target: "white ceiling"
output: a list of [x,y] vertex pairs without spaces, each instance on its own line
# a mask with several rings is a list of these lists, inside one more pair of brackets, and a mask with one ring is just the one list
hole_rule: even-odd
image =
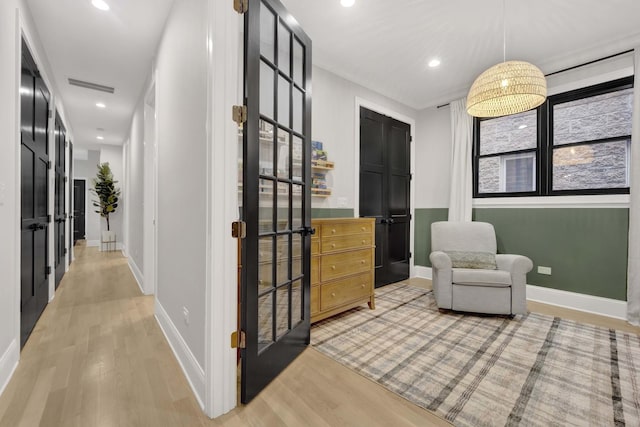
[[[353,8],[342,8],[339,0],[282,0],[313,40],[313,63],[417,109],[437,105],[465,95],[474,78],[485,69],[502,60],[502,0],[357,0]],[[74,132],[74,143],[85,146],[101,143],[122,144],[127,137],[133,112],[151,68],[151,63],[173,0],[107,0],[112,9],[106,13],[93,7],[90,0],[27,0],[63,100],[67,118]],[[535,63],[546,73],[628,49],[640,44],[640,0],[510,0],[506,2],[507,59],[522,59]],[[70,86],[67,81],[69,77],[115,87],[114,95]],[[427,68],[427,62],[434,57],[442,59],[442,65],[435,69]],[[97,141],[98,128],[104,128],[104,141]],[[102,111],[94,106],[99,100],[108,105]]]
[[[53,72],[53,78],[62,98],[67,120],[74,131],[74,144],[90,147],[95,144],[122,144],[128,135],[134,109],[141,94],[146,80],[150,74],[152,61],[173,0],[106,0],[111,9],[105,12],[92,7],[91,0],[26,0]],[[114,94],[70,86],[66,80],[70,77],[116,88]],[[107,109],[99,109],[94,105],[98,102],[105,102]],[[95,139],[99,133],[104,135],[104,141]],[[98,132],[96,128],[103,128],[104,132]]]
[[[357,0],[352,8],[343,8],[338,0],[281,0],[313,41],[313,63],[414,108],[423,108],[448,102],[466,94],[474,79],[487,68],[503,60],[503,0]],[[517,59],[532,62],[548,73],[632,48],[640,45],[640,0],[507,0],[506,5],[506,59]],[[434,57],[439,57],[443,64],[435,69],[428,68],[427,63]]]

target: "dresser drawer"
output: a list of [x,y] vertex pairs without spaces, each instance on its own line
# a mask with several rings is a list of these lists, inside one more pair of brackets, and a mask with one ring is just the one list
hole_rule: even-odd
[[330,252],[369,247],[373,246],[372,235],[363,233],[360,235],[356,234],[352,235],[329,237],[323,238],[321,248],[322,253],[326,253]]
[[320,257],[318,256],[312,256],[311,261],[311,283],[312,285],[320,282]]
[[320,242],[319,238],[313,238],[311,241],[311,253],[314,254],[319,254],[320,252]]
[[372,284],[371,273],[366,273],[339,280],[329,283],[323,284],[320,289],[320,310],[327,310],[356,300],[370,297]]
[[317,314],[320,310],[320,286],[314,286],[316,287],[311,287],[310,306],[311,315]]
[[372,231],[373,221],[354,221],[350,222],[343,222],[332,224],[322,224],[321,229],[321,238],[323,239],[327,237],[352,234],[371,233]]
[[320,264],[320,278],[322,282],[348,275],[370,271],[373,267],[372,260],[373,249],[365,249],[344,253],[340,253],[324,255],[321,259]]

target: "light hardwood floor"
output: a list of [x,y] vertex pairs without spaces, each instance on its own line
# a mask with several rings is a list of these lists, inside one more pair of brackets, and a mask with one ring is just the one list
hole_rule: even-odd
[[[308,349],[253,401],[215,420],[209,420],[201,411],[178,364],[153,316],[153,297],[142,295],[122,255],[116,252],[100,253],[97,249],[78,246],[76,252],[76,259],[63,280],[54,300],[46,309],[22,352],[19,366],[0,399],[0,427],[65,426],[257,426],[448,426],[447,422],[399,397],[314,350]],[[603,322],[602,326],[623,328],[627,323],[609,320],[579,313],[578,320],[594,323]],[[410,283],[429,288],[430,281],[415,279]],[[639,334],[640,328],[632,328]]]

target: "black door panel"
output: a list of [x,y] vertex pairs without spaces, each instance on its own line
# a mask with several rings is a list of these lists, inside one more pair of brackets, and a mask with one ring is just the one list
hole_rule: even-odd
[[409,278],[410,231],[410,126],[397,120],[361,107],[360,116],[360,217],[376,217],[376,227],[375,282],[377,287]]
[[61,120],[60,116],[56,113],[54,138],[55,152],[55,166],[54,170],[55,182],[54,225],[55,247],[54,256],[55,284],[56,290],[65,272],[66,238],[66,222],[67,218],[66,209],[66,196],[65,192],[67,179],[65,175],[66,159],[65,155],[66,143],[66,130]]
[[250,0],[245,19],[245,100],[248,116],[243,128],[242,218],[246,225],[246,237],[242,240],[241,328],[246,334],[246,348],[242,349],[241,402],[248,403],[292,361],[310,342],[310,237],[307,230],[311,223],[310,183],[311,123],[311,41],[298,25],[290,25],[289,14],[278,0]]
[[74,180],[74,203],[73,210],[74,222],[73,220],[74,227],[73,234],[74,244],[81,239],[85,239],[85,202],[86,180]]
[[33,59],[24,41],[22,45],[21,96],[21,222],[21,347],[25,343],[48,301],[48,228],[49,224],[48,209],[48,166],[49,158],[48,147],[49,93]]

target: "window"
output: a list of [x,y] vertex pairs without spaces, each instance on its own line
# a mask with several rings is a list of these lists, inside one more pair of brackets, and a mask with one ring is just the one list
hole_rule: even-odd
[[549,97],[546,103],[537,109],[514,115],[491,119],[476,119],[474,137],[474,197],[586,194],[629,193],[630,150],[633,106],[633,77],[611,82]]

